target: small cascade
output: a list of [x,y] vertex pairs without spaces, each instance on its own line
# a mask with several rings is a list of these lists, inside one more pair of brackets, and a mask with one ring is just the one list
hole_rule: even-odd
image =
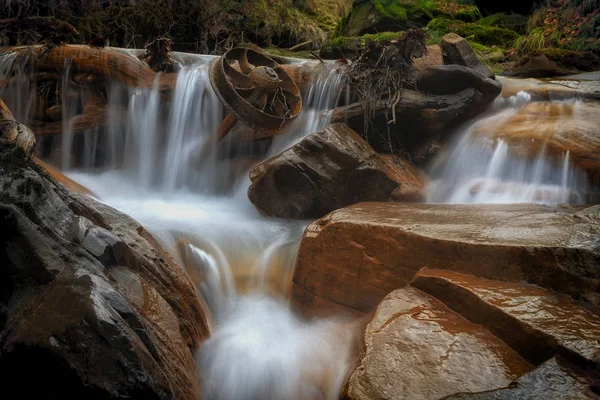
[[519,92],[514,96],[498,99],[490,111],[478,120],[470,123],[451,145],[431,164],[427,202],[434,203],[527,203],[562,204],[586,204],[589,189],[587,174],[570,160],[568,151],[561,154],[549,151],[545,142],[536,145],[536,154],[532,157],[529,145],[521,143],[517,146],[498,137],[494,137],[495,132],[485,132],[486,136],[481,134],[482,127],[486,129],[496,129],[515,115],[520,107],[530,102],[531,96],[525,92]]
[[[188,271],[201,293],[211,319],[212,335],[199,349],[198,360],[205,398],[229,400],[248,398],[275,399],[338,398],[347,370],[352,363],[353,343],[359,331],[358,323],[341,318],[304,321],[288,308],[290,284],[296,252],[307,222],[283,221],[263,218],[247,200],[249,163],[235,166],[235,161],[222,156],[223,149],[215,146],[198,160],[198,150],[208,143],[223,118],[221,105],[208,82],[207,63],[195,59],[193,65],[184,65],[178,74],[175,90],[170,103],[161,99],[158,88],[132,89],[112,82],[108,95],[108,136],[103,153],[106,167],[102,170],[88,169],[97,162],[87,159],[76,169],[71,168],[68,175],[89,188],[104,202],[136,218],[159,240]],[[326,69],[309,84],[303,94],[303,111],[290,125],[284,134],[273,139],[263,157],[275,155],[329,124],[331,110],[338,104],[343,88],[342,76],[332,69]],[[119,116],[116,106],[127,100],[127,116]],[[93,157],[94,138],[90,135],[88,157]]]

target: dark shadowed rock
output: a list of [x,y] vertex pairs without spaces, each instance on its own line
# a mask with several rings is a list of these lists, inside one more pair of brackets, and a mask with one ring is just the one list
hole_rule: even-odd
[[488,78],[494,79],[494,74],[488,66],[478,59],[473,49],[466,39],[454,33],[449,33],[444,35],[441,42],[441,49],[442,51],[444,64],[449,65],[462,65],[474,70],[485,77]]
[[543,54],[526,55],[518,61],[507,71],[502,74],[506,76],[513,76],[527,78],[544,78],[574,74],[578,72],[577,70],[564,68],[558,65],[555,61],[551,60]]
[[12,146],[4,143],[0,147],[0,336],[0,373],[5,393],[16,393],[25,398],[63,398],[73,396],[78,398],[101,399],[116,397],[135,399],[197,399],[200,393],[193,353],[200,340],[208,335],[207,321],[193,285],[187,275],[144,228],[131,218],[90,198],[72,193],[54,181],[43,168],[30,161],[31,155],[15,140]]
[[458,65],[446,65],[442,66],[425,68],[419,72],[416,83],[416,87],[423,92],[436,95],[447,95],[457,93],[467,88],[472,88],[480,92],[485,100],[494,99],[502,92],[502,85],[494,79],[487,78],[474,70],[464,66]]
[[350,376],[343,397],[348,400],[395,399],[428,400],[439,399],[452,394],[467,392],[477,392],[502,388],[531,369],[530,365],[504,343],[478,324],[472,323],[429,295],[411,287],[392,291],[378,306],[364,333],[364,350],[354,370]]
[[[396,200],[412,200],[416,191],[424,185],[419,173],[410,163],[400,160],[394,161],[379,156],[358,134],[343,124],[337,123],[324,130],[310,135],[294,146],[278,155],[259,164],[250,171],[251,185],[248,191],[249,198],[256,208],[266,215],[285,218],[318,218],[333,210],[362,201],[386,201],[391,199],[394,192]],[[407,189],[405,198],[398,188],[403,186]]]
[[529,204],[499,205],[449,205],[374,203],[363,203],[354,205],[334,212],[308,226],[301,243],[293,278],[293,302],[301,309],[340,307],[367,312],[372,310],[387,293],[409,283],[422,267],[453,270],[484,278],[518,282],[526,281],[600,305],[600,226],[591,211]]

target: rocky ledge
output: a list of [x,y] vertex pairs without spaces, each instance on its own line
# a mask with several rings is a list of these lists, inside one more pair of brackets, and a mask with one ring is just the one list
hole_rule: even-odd
[[293,280],[293,303],[304,312],[327,309],[344,310],[362,315],[369,320],[365,327],[361,352],[345,386],[343,398],[347,400],[386,399],[596,399],[600,390],[600,207],[557,207],[529,204],[499,205],[450,205],[361,203],[333,212],[307,227],[302,241]]
[[338,307],[366,312],[371,311],[388,293],[409,283],[422,267],[449,269],[485,278],[516,282],[525,281],[600,305],[600,230],[598,208],[560,207],[526,204],[502,205],[448,205],[377,203],[362,203],[335,211],[308,226],[301,244],[293,279],[293,302],[302,309]]
[[193,284],[185,272],[141,225],[129,217],[88,197],[72,193],[55,181],[43,168],[31,160],[35,140],[30,130],[14,121],[5,107],[0,107],[2,122],[0,126],[0,320],[0,374],[5,392],[19,394],[26,398],[61,398],[71,396],[95,399],[114,398],[147,399],[198,399],[200,390],[193,354],[200,340],[208,336],[207,320]]

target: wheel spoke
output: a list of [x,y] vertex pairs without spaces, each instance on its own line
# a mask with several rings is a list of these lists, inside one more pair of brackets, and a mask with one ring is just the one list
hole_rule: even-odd
[[249,63],[247,55],[247,49],[244,49],[239,60],[238,61],[240,68],[241,71],[246,75],[250,73],[254,67],[253,65]]

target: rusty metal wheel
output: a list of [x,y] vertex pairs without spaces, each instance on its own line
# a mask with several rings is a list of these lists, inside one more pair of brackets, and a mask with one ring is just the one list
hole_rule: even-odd
[[236,118],[254,129],[279,131],[288,122],[292,120],[300,113],[302,106],[302,100],[299,89],[292,79],[280,65],[262,52],[242,47],[237,47],[228,51],[221,57],[211,64],[210,73],[210,79],[212,87],[222,103]]

